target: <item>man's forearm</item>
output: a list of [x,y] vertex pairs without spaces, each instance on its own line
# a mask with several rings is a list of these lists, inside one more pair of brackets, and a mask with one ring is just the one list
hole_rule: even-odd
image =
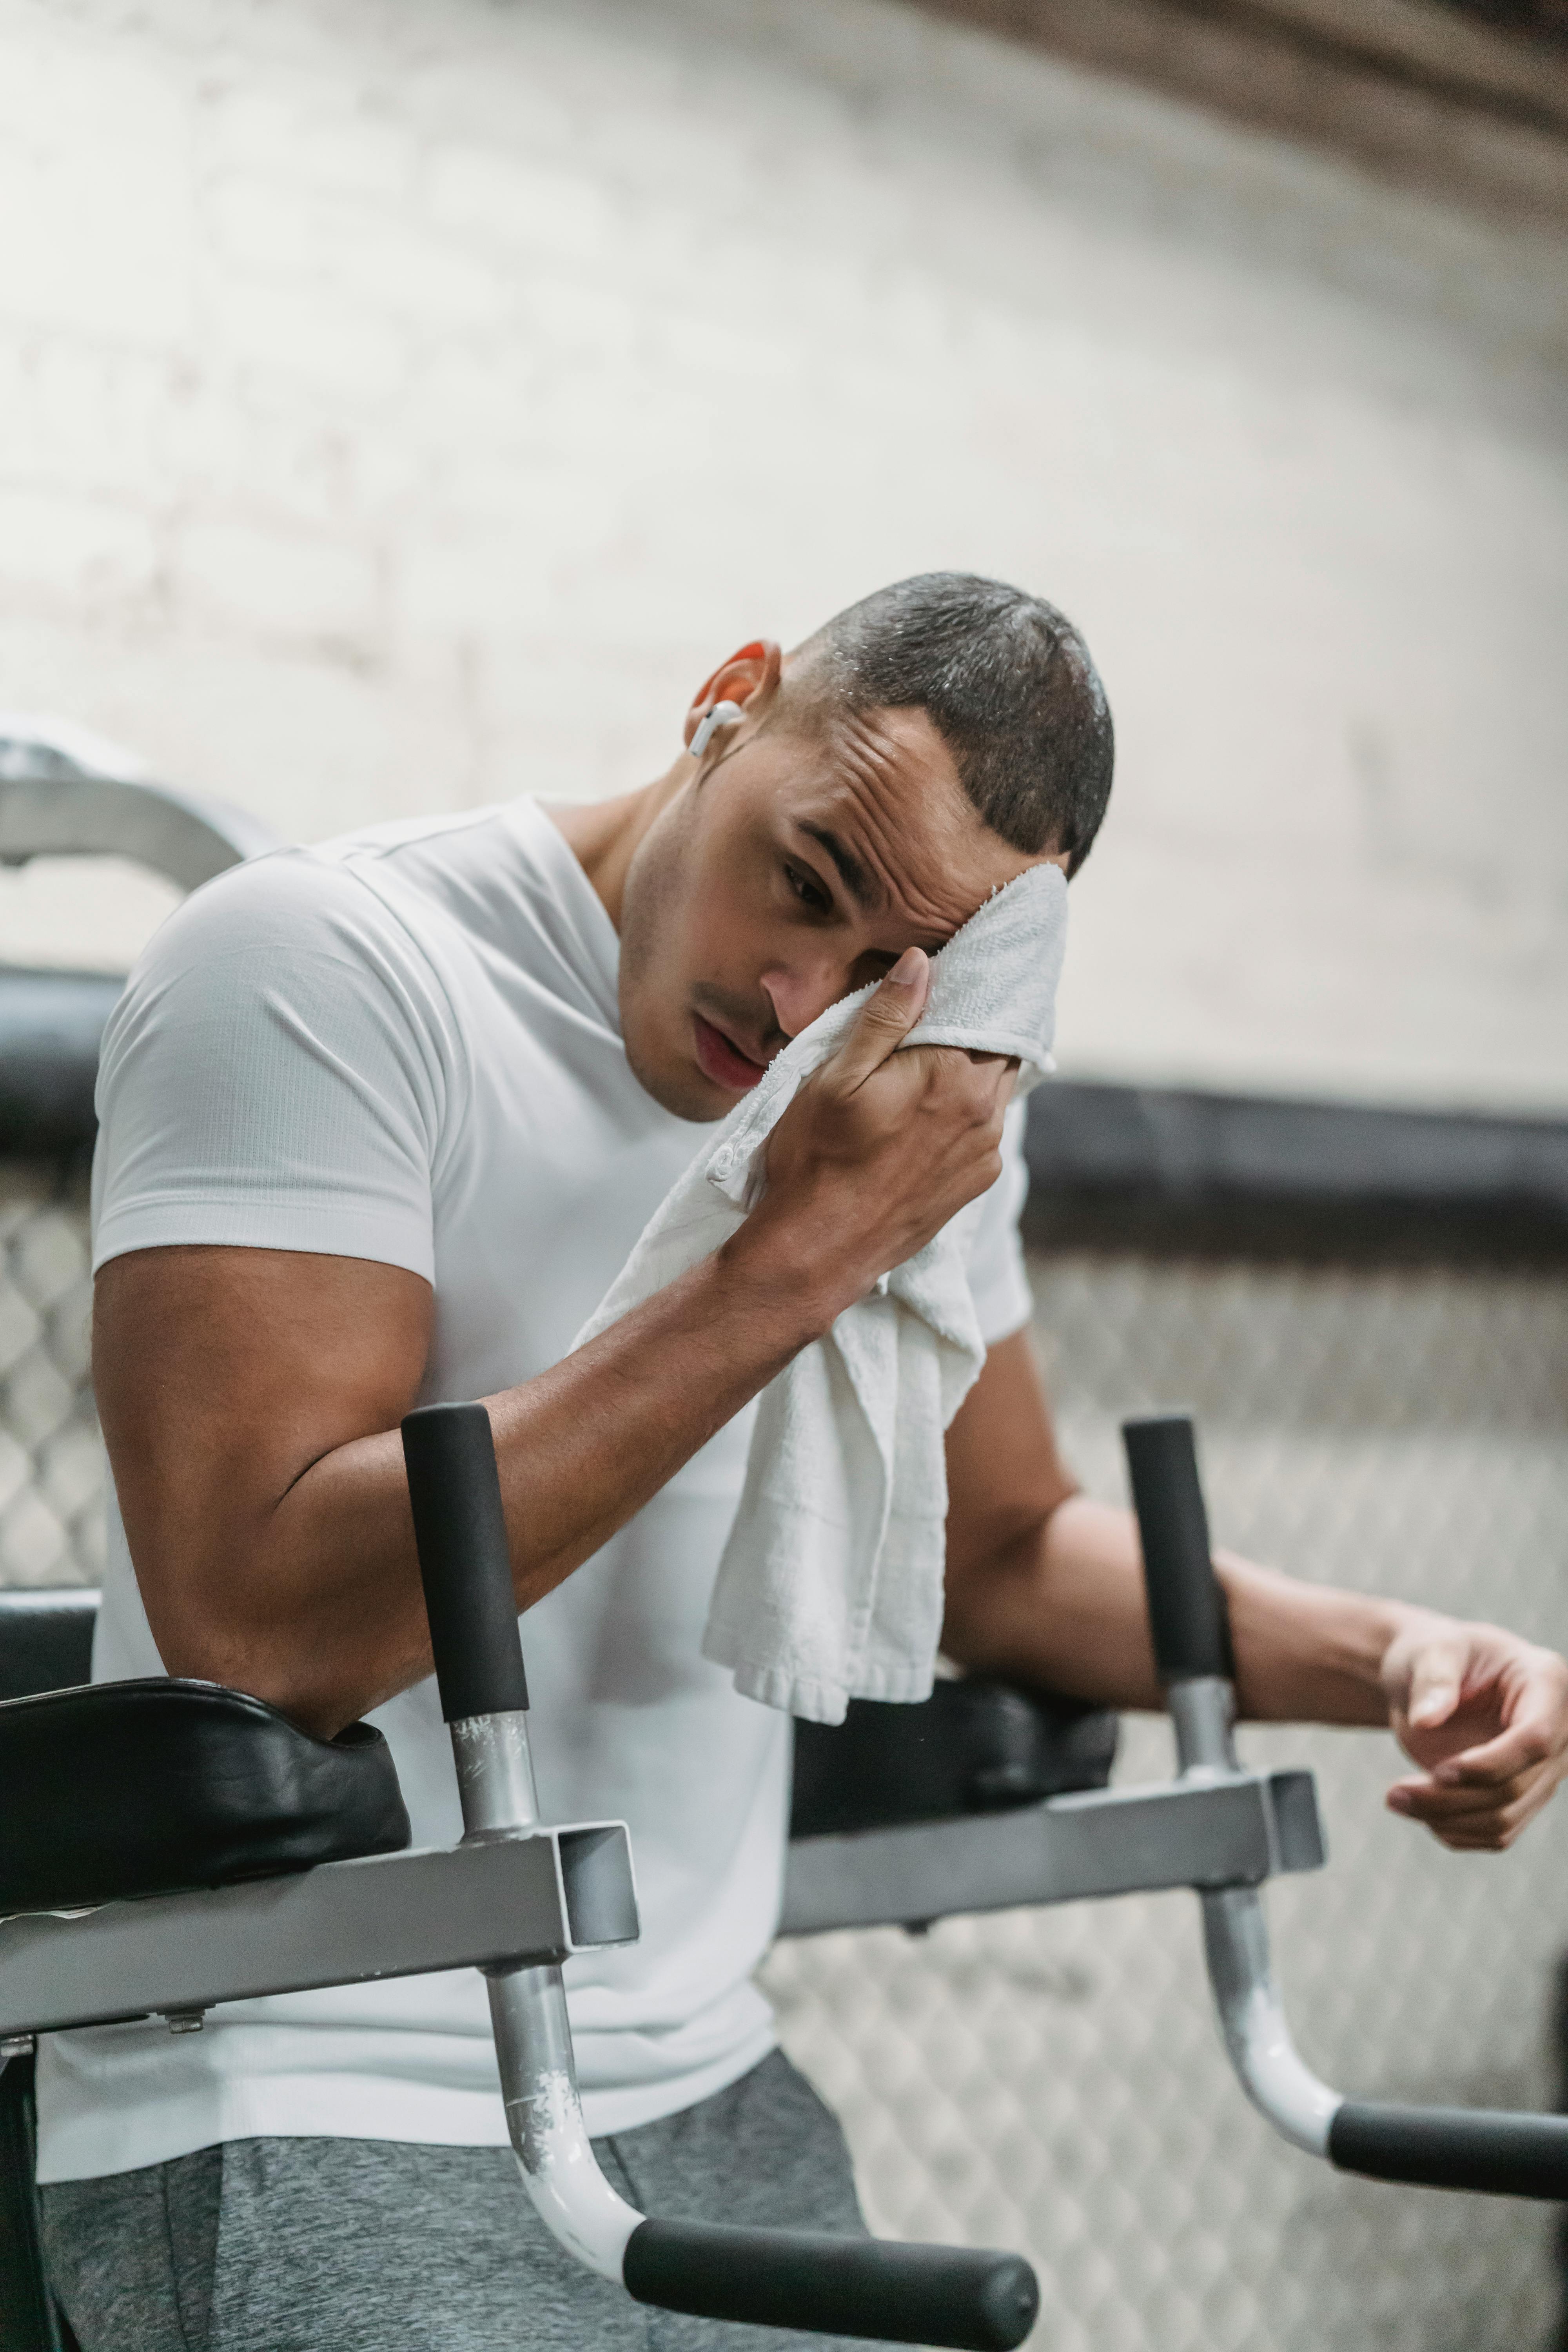
[[[332,1288],[347,1262],[315,1260],[317,1296],[284,1314],[265,1253],[247,1253],[251,1323],[268,1331],[274,1369],[267,1394],[249,1398],[226,1432],[222,1457],[146,1445],[137,1422],[151,1404],[134,1382],[100,1382],[120,1498],[155,1640],[169,1671],[225,1680],[271,1700],[313,1728],[330,1734],[429,1672],[428,1643],[396,1423],[416,1395],[424,1346],[343,1403],[348,1427],[363,1430],[300,1464],[289,1382],[308,1380],[335,1327]],[[557,1366],[486,1401],[492,1414],[520,1610],[541,1599],[614,1533],[829,1320],[841,1301],[820,1296],[808,1269],[777,1248],[719,1253]],[[165,1255],[162,1265],[124,1261],[126,1285],[144,1275],[147,1317],[180,1314],[182,1268]],[[232,1361],[233,1343],[220,1333],[214,1354]]]
[[[1392,1811],[1423,1821],[1449,1846],[1494,1852],[1512,1843],[1568,1769],[1568,1665],[1552,1652],[1495,1626],[1467,1624],[1422,1608],[1302,1583],[1221,1553],[1215,1560],[1227,1597],[1243,1715],[1393,1728],[1413,1766],[1388,1793]],[[1161,1702],[1151,1650],[1137,1531],[1131,1514],[1082,1498],[1058,1453],[1051,1417],[1026,1333],[999,1340],[948,1432],[949,1524],[945,1649],[960,1664],[1121,1707],[1156,1707]]]
[[844,1300],[825,1298],[805,1266],[773,1253],[731,1249],[707,1259],[585,1347],[535,1379],[488,1401],[492,1416],[520,1606],[525,1609],[582,1563],[662,1488],[671,1476],[805,1346],[826,1329]]
[[[1130,1513],[1073,1495],[996,1558],[962,1564],[950,1583],[944,1649],[969,1670],[1010,1675],[1116,1707],[1158,1707],[1162,1702],[1152,1657],[1136,1525]],[[1378,1669],[1394,1636],[1415,1613],[1401,1604],[1301,1582],[1222,1553],[1215,1560],[1228,1600],[1241,1713],[1255,1718],[1383,1726],[1389,1718]]]

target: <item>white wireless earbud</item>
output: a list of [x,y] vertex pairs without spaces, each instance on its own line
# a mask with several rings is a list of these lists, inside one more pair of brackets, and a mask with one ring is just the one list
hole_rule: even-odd
[[721,700],[707,713],[700,723],[688,748],[690,756],[700,759],[717,730],[736,724],[744,716],[742,707],[728,700]]

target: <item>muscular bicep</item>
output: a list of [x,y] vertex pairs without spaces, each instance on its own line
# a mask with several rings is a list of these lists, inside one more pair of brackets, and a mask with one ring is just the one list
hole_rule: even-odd
[[94,1286],[94,1388],[126,1533],[154,1639],[169,1670],[245,1681],[235,1662],[254,1655],[258,1629],[287,1616],[310,1565],[286,1507],[313,1466],[344,1450],[395,1450],[397,1422],[416,1400],[428,1349],[434,1301],[428,1283],[405,1268],[363,1259],[245,1247],[192,1246],[137,1250],[104,1265]]

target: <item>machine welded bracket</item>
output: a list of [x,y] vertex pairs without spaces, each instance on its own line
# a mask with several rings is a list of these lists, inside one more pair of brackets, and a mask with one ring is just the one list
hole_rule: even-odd
[[485,1836],[459,1846],[324,1864],[300,1874],[189,1893],[118,1901],[84,1912],[20,1915],[0,1923],[0,2037],[147,2017],[193,2017],[223,2001],[451,1969],[558,1964],[576,1951],[636,1940],[638,1918],[627,1835],[620,1822],[544,1826],[516,1836]]
[[1259,1885],[1273,1874],[1315,1870],[1327,1857],[1310,1771],[1217,1773],[1200,1768],[1161,1786],[1068,1795],[1018,1811],[795,1841],[790,1848],[780,1934],[801,1935],[879,1924],[921,1925],[949,1916],[1188,1886],[1202,1890]]

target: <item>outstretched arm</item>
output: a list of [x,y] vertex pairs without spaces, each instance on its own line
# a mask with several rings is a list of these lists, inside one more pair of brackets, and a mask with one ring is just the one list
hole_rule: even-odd
[[[1392,1727],[1415,1767],[1388,1791],[1390,1809],[1426,1823],[1451,1848],[1496,1850],[1510,1845],[1568,1771],[1568,1665],[1553,1653],[1492,1625],[1468,1623],[1423,1608],[1300,1581],[1221,1551],[1215,1560],[1228,1600],[1242,1714],[1257,1718]],[[1121,1707],[1161,1705],[1150,1644],[1136,1525],[1131,1513],[1085,1498],[1060,1461],[1047,1403],[1026,1333],[997,1345],[947,1435],[950,1502],[945,1649],[957,1663]]]

